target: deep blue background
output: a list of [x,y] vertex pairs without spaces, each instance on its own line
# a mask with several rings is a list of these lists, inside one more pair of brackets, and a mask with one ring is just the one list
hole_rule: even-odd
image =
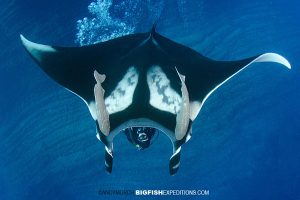
[[[113,173],[109,175],[105,173],[103,161],[103,145],[96,139],[94,123],[84,103],[78,98],[61,87],[43,73],[33,62],[23,49],[19,40],[20,32],[35,42],[64,45],[76,45],[76,21],[90,15],[87,10],[90,0],[73,1],[1,0],[0,5],[0,95],[0,199],[99,199],[108,197],[97,195],[98,189],[209,189],[211,195],[202,199],[299,199],[300,177],[299,173],[300,165],[300,88],[300,60],[300,5],[297,0],[285,1],[281,0],[267,1],[196,1],[170,0],[162,3],[158,27],[158,31],[172,39],[195,49],[204,55],[219,60],[234,60],[266,52],[277,52],[286,57],[292,65],[292,70],[288,70],[280,65],[267,63],[254,64],[220,88],[208,100],[193,126],[193,138],[183,146],[181,166],[177,176],[171,177],[168,173],[168,161],[172,151],[171,144],[165,136],[161,135],[151,148],[145,151],[138,151],[131,146],[122,135],[115,139],[115,159]],[[149,30],[152,22],[151,12],[144,12],[151,2],[141,0],[136,2],[142,8],[143,15],[138,18],[135,25],[136,32]],[[133,20],[137,13],[131,13],[130,16]],[[123,6],[119,18],[126,7]],[[132,196],[121,196],[128,199]],[[114,11],[117,18],[118,12]]]

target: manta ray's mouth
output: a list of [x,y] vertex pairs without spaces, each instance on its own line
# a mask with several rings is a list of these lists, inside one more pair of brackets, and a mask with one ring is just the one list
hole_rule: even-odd
[[143,129],[156,130],[165,134],[171,139],[173,134],[174,134],[173,131],[172,131],[160,124],[152,120],[145,118],[138,118],[136,119],[132,119],[127,121],[123,123],[119,126],[112,130],[111,131],[108,137],[114,138],[114,137],[120,133],[124,132],[127,129],[134,129],[134,132],[140,133],[141,138],[141,142],[144,134],[142,133],[144,132],[138,132],[136,129],[140,128]]

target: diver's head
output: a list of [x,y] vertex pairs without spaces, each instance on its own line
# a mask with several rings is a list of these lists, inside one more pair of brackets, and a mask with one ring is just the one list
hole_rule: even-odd
[[133,144],[140,150],[142,150],[149,147],[151,143],[151,139],[152,139],[156,132],[156,130],[155,128],[147,127],[133,127],[126,129],[125,132],[126,135],[128,140]]

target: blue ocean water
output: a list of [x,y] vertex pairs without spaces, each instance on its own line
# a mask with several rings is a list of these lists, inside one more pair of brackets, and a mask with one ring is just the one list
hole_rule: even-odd
[[[209,196],[202,196],[201,199],[300,199],[300,150],[300,69],[300,36],[300,3],[295,0],[241,1],[169,0],[124,0],[40,1],[2,0],[0,14],[0,46],[0,95],[0,199],[115,199],[117,196],[106,196],[97,194],[99,190],[126,189],[209,189]],[[95,138],[95,125],[84,103],[78,98],[61,87],[48,77],[34,64],[21,45],[18,34],[22,33],[31,40],[42,43],[70,46],[88,44],[131,33],[148,31],[156,20],[158,32],[178,42],[195,49],[207,57],[220,60],[235,60],[265,52],[275,52],[287,57],[293,68],[288,70],[277,64],[266,63],[254,64],[220,88],[209,98],[193,126],[193,138],[183,146],[180,170],[176,176],[168,176],[168,160],[173,148],[167,138],[161,134],[156,142],[146,151],[138,151],[120,134],[114,142],[115,154],[113,173],[109,175],[104,171],[103,156],[103,145]],[[133,196],[120,196],[130,200]],[[186,196],[187,199],[200,197]]]

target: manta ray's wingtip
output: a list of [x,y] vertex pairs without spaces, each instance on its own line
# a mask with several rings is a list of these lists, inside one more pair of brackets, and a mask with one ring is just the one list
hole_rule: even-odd
[[32,47],[34,43],[30,41],[21,34],[20,35],[20,39],[23,45],[27,51],[31,52],[30,48],[31,49],[33,49],[29,47]]
[[23,34],[20,34],[20,38],[23,45],[26,46],[26,43],[27,45],[30,41],[23,36]]
[[20,35],[20,39],[22,43],[25,48],[33,57],[39,61],[41,61],[41,55],[47,52],[56,52],[56,49],[51,46],[47,45],[46,45],[35,43],[31,41],[26,38],[21,34]]
[[23,41],[25,38],[21,33],[20,36],[21,41]]
[[279,54],[275,53],[266,53],[259,56],[259,57],[255,59],[255,61],[260,62],[273,62],[281,64],[286,67],[286,68],[291,69],[291,65],[287,59]]
[[26,48],[27,49],[29,50],[29,48],[35,46],[36,48],[39,44],[32,42],[26,38],[21,34],[20,33],[20,38],[22,43]]

